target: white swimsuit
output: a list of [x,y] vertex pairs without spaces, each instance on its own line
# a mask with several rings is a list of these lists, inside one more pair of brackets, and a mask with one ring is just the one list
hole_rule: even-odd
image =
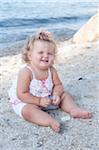
[[[31,68],[32,67],[26,66],[24,67],[26,67],[30,70],[31,70],[33,78],[30,83],[29,90],[30,88],[29,92],[35,96],[40,97],[46,97],[46,96],[50,97],[52,93],[53,85],[51,73],[50,68],[48,70],[48,75],[47,79],[43,80],[37,80],[35,76],[35,74]],[[21,113],[22,109],[27,103],[22,102],[21,100],[17,98],[16,91],[16,84],[15,82],[9,91],[9,95],[10,99],[9,103],[10,102],[16,114],[20,115],[22,117]],[[49,109],[56,109],[56,106],[51,105],[47,107],[47,111]]]

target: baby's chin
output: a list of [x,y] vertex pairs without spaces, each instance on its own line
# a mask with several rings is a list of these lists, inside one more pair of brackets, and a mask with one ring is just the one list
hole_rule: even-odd
[[48,69],[49,65],[40,65],[39,68],[42,69]]
[[50,64],[46,65],[41,65],[40,68],[41,69],[45,70],[51,67],[52,65],[53,64]]

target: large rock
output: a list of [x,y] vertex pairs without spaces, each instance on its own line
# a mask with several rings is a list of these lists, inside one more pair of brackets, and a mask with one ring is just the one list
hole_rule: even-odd
[[78,43],[92,42],[93,41],[99,40],[99,11],[98,13],[89,19],[88,22],[83,25],[80,29],[73,37],[73,42]]

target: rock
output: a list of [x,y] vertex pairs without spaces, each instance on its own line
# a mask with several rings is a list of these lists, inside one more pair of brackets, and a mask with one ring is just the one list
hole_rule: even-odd
[[80,29],[73,37],[73,42],[78,43],[82,43],[91,42],[99,40],[99,11],[98,13],[90,18],[87,23],[84,24]]

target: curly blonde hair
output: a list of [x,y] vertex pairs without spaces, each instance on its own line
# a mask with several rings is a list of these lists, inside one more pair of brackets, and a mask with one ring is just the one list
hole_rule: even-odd
[[37,34],[33,36],[29,39],[28,40],[26,43],[26,45],[24,47],[22,51],[22,58],[25,63],[29,63],[28,53],[31,49],[32,50],[34,42],[38,40],[41,41],[46,41],[53,44],[54,46],[55,53],[56,55],[56,51],[57,47],[55,42],[50,32],[46,31],[39,31],[41,32],[37,32]]

